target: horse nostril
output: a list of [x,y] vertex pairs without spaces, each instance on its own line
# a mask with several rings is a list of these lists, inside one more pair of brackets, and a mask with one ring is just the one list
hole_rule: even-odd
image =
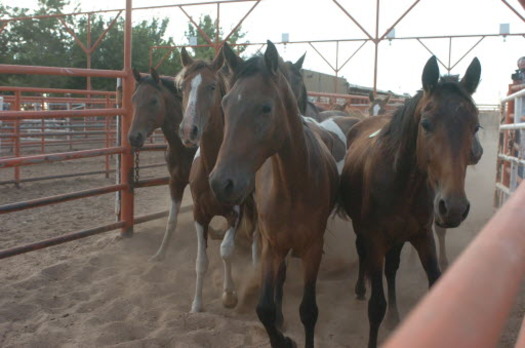
[[462,216],[463,220],[466,219],[467,215],[468,216],[470,208],[470,204],[468,202],[467,205],[464,212],[463,212]]
[[447,209],[445,201],[442,199],[441,199],[438,204],[439,212],[442,216],[445,216],[447,213]]
[[232,180],[231,179],[227,179],[224,186],[224,192],[229,195],[233,191],[234,187],[234,184]]
[[194,140],[197,138],[199,131],[198,127],[194,125],[191,130],[190,137],[193,141]]

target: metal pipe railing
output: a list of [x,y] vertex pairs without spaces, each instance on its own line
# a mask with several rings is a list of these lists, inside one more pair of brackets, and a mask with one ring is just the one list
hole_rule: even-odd
[[523,228],[525,221],[523,210],[525,206],[525,185],[520,185],[516,191],[485,226],[467,248],[391,336],[383,346],[385,348],[423,347],[427,348],[456,347],[466,347],[487,348],[496,346],[516,297],[525,277],[525,235]]

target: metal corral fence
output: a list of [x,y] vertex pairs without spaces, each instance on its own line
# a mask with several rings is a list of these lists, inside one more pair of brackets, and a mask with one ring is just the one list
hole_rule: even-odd
[[[51,122],[55,126],[60,126],[54,120],[63,120],[72,119],[71,124],[77,122],[84,123],[86,119],[100,121],[105,126],[116,128],[113,139],[109,138],[111,143],[107,147],[105,138],[93,148],[60,152],[33,154],[20,154],[21,146],[13,146],[15,152],[13,156],[0,158],[0,171],[9,168],[20,169],[21,166],[112,155],[117,156],[117,173],[114,185],[93,188],[85,190],[25,201],[0,205],[0,215],[4,214],[113,192],[117,193],[117,219],[113,223],[89,228],[46,240],[0,251],[0,259],[26,252],[112,230],[120,229],[122,235],[131,235],[135,224],[166,216],[168,212],[161,212],[139,217],[134,217],[134,188],[166,184],[167,177],[134,183],[134,166],[133,153],[126,136],[131,123],[132,113],[132,105],[131,100],[134,87],[134,80],[131,67],[132,0],[126,0],[126,9],[124,43],[124,61],[122,70],[81,69],[75,68],[25,66],[0,64],[0,73],[9,74],[30,74],[66,76],[99,77],[122,80],[122,104],[116,106],[114,102],[94,104],[92,108],[73,110],[55,110],[47,108],[28,110],[22,110],[22,90],[15,91],[12,109],[0,112],[0,120],[3,124],[14,125],[12,131],[21,133],[20,125],[28,120],[44,121],[44,127]],[[14,143],[21,142],[22,137],[18,135],[14,137]],[[35,105],[42,102],[38,97],[31,102]],[[42,134],[41,128],[38,137],[46,136]],[[58,100],[49,100],[53,103]]]
[[[115,118],[101,116],[48,118],[25,119],[3,120],[0,111],[0,159],[11,158],[37,154],[54,153],[77,150],[85,150],[111,146],[117,144],[117,134]],[[105,108],[107,109],[116,107],[116,92],[89,90],[19,87],[2,87],[0,89],[0,110],[9,111],[47,111],[52,112],[62,110],[84,110]],[[7,175],[3,173],[0,184],[14,184],[18,186],[24,182],[31,182],[68,177],[102,174],[107,178],[116,169],[111,167],[111,159],[113,155],[104,155],[103,170],[60,175],[24,178],[22,171],[23,165],[13,167],[12,180],[7,180]],[[149,143],[165,143],[161,132],[155,132],[150,138]]]
[[[330,93],[316,92],[308,91],[309,100],[318,106],[328,110],[333,108],[333,106],[337,105],[341,106],[346,105],[348,110],[353,110],[358,111],[368,116],[368,109],[370,102],[368,96],[362,95],[342,94]],[[403,104],[405,100],[404,98],[391,97],[386,107],[387,111],[394,111],[396,107]]]
[[509,95],[501,101],[502,119],[500,129],[498,152],[497,172],[495,198],[495,206],[500,207],[516,189],[525,177],[524,169],[525,169],[525,84],[509,85]]

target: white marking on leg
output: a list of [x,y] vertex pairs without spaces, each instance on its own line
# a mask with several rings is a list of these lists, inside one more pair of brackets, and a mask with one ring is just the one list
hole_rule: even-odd
[[243,94],[239,93],[237,99],[237,100],[239,103],[242,99],[242,95]]
[[196,152],[194,156],[193,162],[195,162],[196,159],[200,157],[200,147],[198,147]]
[[224,272],[224,279],[223,286],[224,292],[231,292],[235,290],[234,282],[233,282],[231,266],[233,252],[235,247],[234,243],[236,231],[235,227],[231,226],[226,232],[222,242],[220,246],[220,253],[223,260]]
[[160,247],[156,254],[151,258],[154,260],[160,260],[164,257],[172,235],[176,228],[178,213],[180,209],[181,202],[172,199],[171,201],[169,214],[167,223],[166,228],[162,242]]
[[202,311],[202,296],[203,280],[208,268],[208,259],[206,251],[206,241],[204,235],[204,227],[195,221],[195,225],[198,245],[197,246],[196,271],[196,286],[194,299],[192,305],[191,312],[198,312]]
[[259,233],[256,227],[252,235],[252,266],[256,268],[260,261],[260,254],[259,237]]

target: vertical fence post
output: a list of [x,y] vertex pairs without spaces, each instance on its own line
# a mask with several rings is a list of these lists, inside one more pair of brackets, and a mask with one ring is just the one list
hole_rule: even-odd
[[[109,136],[110,128],[109,126],[110,122],[110,118],[106,117],[104,122],[104,132],[105,146],[106,148],[110,147],[110,134]],[[105,158],[105,178],[109,178],[109,177],[110,155],[106,155]],[[109,99],[109,96],[106,96],[106,108],[111,108],[112,106]]]
[[[17,159],[21,154],[20,143],[21,140],[20,135],[20,119],[16,118],[14,125],[14,155]],[[16,90],[15,95],[14,106],[14,110],[20,111],[21,107],[21,92]],[[20,188],[20,166],[15,166],[14,171],[15,187]]]
[[123,80],[123,103],[124,113],[122,116],[121,143],[124,148],[121,161],[121,176],[122,182],[127,187],[122,191],[121,210],[121,219],[124,223],[121,232],[121,236],[131,236],[133,232],[134,202],[133,177],[133,157],[131,147],[127,138],[127,133],[131,124],[132,106],[131,100],[133,91],[132,89],[133,83],[131,67],[132,35],[132,0],[126,0],[126,15],[125,24],[124,47],[124,68],[125,76]]

